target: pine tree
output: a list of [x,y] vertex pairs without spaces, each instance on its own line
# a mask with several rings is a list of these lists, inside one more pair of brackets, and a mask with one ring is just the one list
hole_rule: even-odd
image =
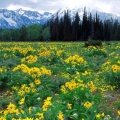
[[27,29],[26,25],[24,25],[20,28],[20,32],[21,36],[20,34],[20,40],[23,41],[27,41]]
[[70,41],[71,39],[71,19],[69,18],[69,14],[67,9],[67,13],[65,10],[64,19],[64,32],[63,33],[65,42],[66,41]]
[[78,40],[79,38],[79,26],[80,18],[78,12],[77,12],[75,16],[75,19],[72,24],[72,39],[74,40]]
[[87,30],[88,27],[87,14],[86,8],[84,8],[83,18],[82,25],[82,38],[84,41],[88,39],[87,32],[88,28]]
[[61,18],[59,24],[59,36],[58,37],[60,41],[63,41],[64,37],[64,23],[63,18]]

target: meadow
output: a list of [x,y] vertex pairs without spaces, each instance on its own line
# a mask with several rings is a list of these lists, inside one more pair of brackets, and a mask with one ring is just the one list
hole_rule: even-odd
[[0,120],[120,120],[120,42],[103,42],[103,45],[99,47],[91,46],[85,47],[83,42],[20,42],[1,42],[0,45]]

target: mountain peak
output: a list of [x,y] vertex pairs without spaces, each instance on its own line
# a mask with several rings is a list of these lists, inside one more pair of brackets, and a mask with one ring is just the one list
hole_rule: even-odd
[[[65,11],[68,11],[68,13],[71,19],[73,20],[77,12],[78,12],[80,19],[82,20],[83,17],[84,7],[75,9],[76,8],[70,8],[66,7],[65,9],[60,9],[55,13],[45,12],[42,14],[36,11],[27,10],[23,10],[22,8],[15,10],[0,9],[0,28],[19,28],[23,25],[26,24],[24,25],[28,26],[32,24],[44,24],[51,19],[55,19],[57,14],[58,14],[59,19],[62,18],[63,18]],[[118,14],[107,13],[92,9],[86,8],[88,14],[88,16],[90,12],[94,18],[94,15],[95,17],[96,11],[99,16],[101,20],[111,19],[112,18],[113,20],[118,19],[119,22],[120,20],[120,15]]]
[[17,12],[22,15],[23,13],[24,15],[25,10],[21,9],[23,8],[18,8],[20,9],[17,9]]
[[30,26],[28,25],[37,24],[45,24],[49,17],[50,17],[51,13],[47,12],[44,14],[40,14],[40,13],[36,11],[24,10],[21,8],[20,9],[14,10],[0,9],[0,28],[6,29],[5,28],[11,29],[18,28],[19,28],[23,25]]
[[53,13],[48,12],[44,12],[44,15],[48,15]]

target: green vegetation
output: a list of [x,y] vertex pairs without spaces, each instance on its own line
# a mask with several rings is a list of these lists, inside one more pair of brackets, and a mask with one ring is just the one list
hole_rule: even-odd
[[[95,45],[100,46],[102,45],[100,41],[111,41],[109,40],[115,41],[119,41],[120,39],[120,33],[119,35],[120,29],[120,24],[118,20],[112,20],[114,19],[106,20],[100,20],[99,15],[96,13],[95,17],[94,15],[93,17],[91,13],[87,13],[86,8],[84,8],[83,18],[82,19],[80,18],[78,13],[77,12],[74,18],[71,18],[68,11],[66,11],[65,10],[64,15],[61,19],[57,13],[56,16],[45,24],[43,25],[38,25],[34,24],[29,26],[24,25],[17,29],[0,29],[0,41],[42,41],[74,41],[72,42],[79,41],[88,41],[85,45],[86,47],[92,45],[97,46]],[[93,39],[95,41],[89,41],[89,38]]]
[[34,24],[36,25],[32,25],[27,27],[24,25],[19,29],[10,29],[12,30],[6,29],[0,30],[0,41],[8,41],[9,38],[9,41],[46,41],[50,40],[50,32],[49,27],[45,26],[47,27],[38,25]]
[[[63,43],[45,42],[1,42],[0,45],[0,95],[0,120],[119,120],[120,118],[120,81],[120,55],[120,42],[114,43],[110,42],[109,46],[107,43],[102,43],[102,46],[95,42],[96,45],[92,44],[85,47],[86,43],[82,42],[67,42]],[[49,29],[48,28],[44,28],[45,32]],[[47,37],[43,38],[48,41]],[[31,33],[30,29],[27,33]],[[23,31],[27,28],[23,28]],[[35,26],[31,28],[34,29]]]

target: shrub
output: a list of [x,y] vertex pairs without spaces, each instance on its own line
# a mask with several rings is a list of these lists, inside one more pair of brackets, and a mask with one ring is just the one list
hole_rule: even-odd
[[84,46],[87,47],[91,46],[100,47],[102,46],[102,42],[98,40],[92,40],[90,37],[87,42],[85,42]]
[[100,56],[107,57],[107,54],[105,50],[99,49],[95,49],[91,50],[88,54],[89,57],[96,56]]

